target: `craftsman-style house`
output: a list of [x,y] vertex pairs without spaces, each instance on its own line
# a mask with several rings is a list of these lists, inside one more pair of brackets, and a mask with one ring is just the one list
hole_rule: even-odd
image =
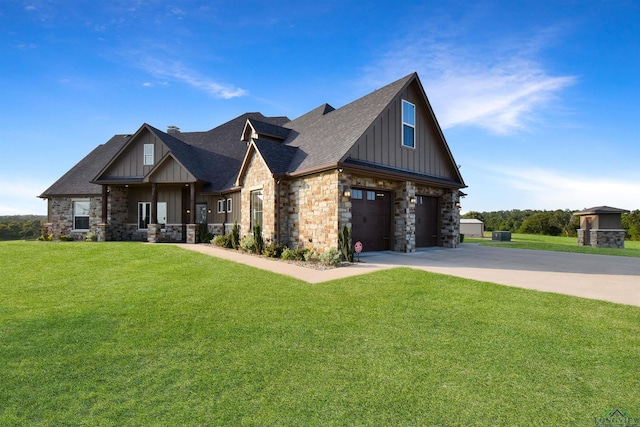
[[343,225],[352,227],[353,240],[362,242],[365,251],[391,250],[407,252],[426,246],[458,247],[459,241],[459,190],[465,185],[417,75],[413,73],[349,104],[337,109],[325,104],[293,120],[283,117],[266,117],[259,113],[246,113],[209,131],[187,133],[170,126],[166,133],[144,123],[133,135],[117,135],[98,147],[65,174],[39,197],[48,199],[48,232],[57,237],[64,235],[80,239],[92,232],[100,241],[119,240],[197,242],[197,229],[204,226],[212,234],[225,234],[237,221],[244,236],[257,224],[261,225],[263,237],[291,247],[309,247],[320,253],[327,247],[338,248],[338,234]]

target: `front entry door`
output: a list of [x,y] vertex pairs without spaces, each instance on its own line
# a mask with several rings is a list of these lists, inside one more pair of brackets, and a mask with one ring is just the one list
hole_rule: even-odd
[[207,204],[205,203],[197,203],[196,206],[195,219],[197,224],[207,224]]

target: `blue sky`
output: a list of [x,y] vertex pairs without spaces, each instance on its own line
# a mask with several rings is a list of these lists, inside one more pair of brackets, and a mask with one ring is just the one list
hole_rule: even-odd
[[185,131],[207,130],[249,110],[294,118],[326,102],[337,108],[405,75],[417,70],[467,186],[462,212],[510,209],[579,209],[601,205],[640,210],[640,1],[442,1],[290,1],[4,0],[0,6],[0,214],[46,214],[46,203],[36,197],[96,146],[118,133],[133,133],[145,122],[161,129],[173,124]]

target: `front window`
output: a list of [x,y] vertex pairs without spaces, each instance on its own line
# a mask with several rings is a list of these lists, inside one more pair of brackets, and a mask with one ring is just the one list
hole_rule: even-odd
[[[138,229],[142,230],[147,228],[151,220],[150,213],[151,202],[138,202]],[[166,228],[167,218],[167,202],[158,202],[157,205],[157,212],[156,210],[158,224],[161,225],[162,230]]]
[[228,212],[232,212],[232,199],[230,198],[228,198],[226,202],[227,213]]
[[263,214],[263,194],[262,190],[251,191],[251,228],[257,225],[262,226]]
[[154,163],[154,145],[152,144],[144,144],[144,165],[153,165]]
[[415,148],[415,105],[408,102],[409,101],[402,100],[402,145],[406,147]]
[[223,199],[219,199],[217,203],[217,212],[220,213],[224,213],[225,211],[225,200]]
[[84,200],[80,201],[73,201],[73,228],[76,230],[89,230],[90,200]]

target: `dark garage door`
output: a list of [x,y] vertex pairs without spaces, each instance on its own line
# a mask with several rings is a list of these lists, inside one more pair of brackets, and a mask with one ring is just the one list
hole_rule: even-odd
[[362,242],[363,246],[363,251],[379,251],[391,249],[391,208],[392,198],[390,193],[386,192],[361,189],[352,189],[352,238],[354,243],[358,241]]
[[418,195],[416,199],[416,208],[415,212],[416,220],[416,247],[421,247],[438,246],[438,198],[434,197]]

